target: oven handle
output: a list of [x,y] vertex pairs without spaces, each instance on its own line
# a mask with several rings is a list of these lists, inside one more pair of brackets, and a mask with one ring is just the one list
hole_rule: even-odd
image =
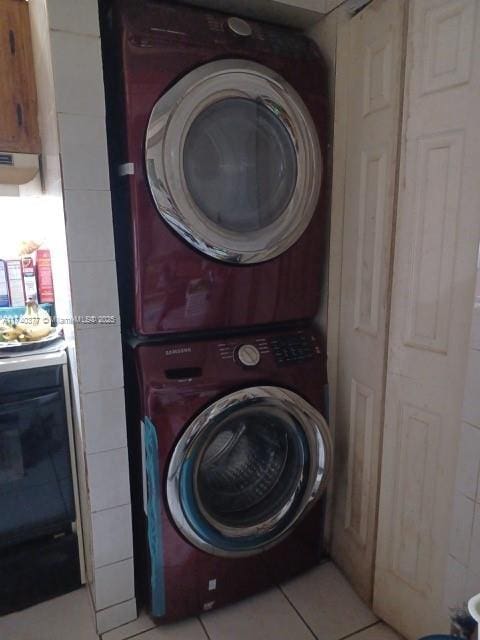
[[24,409],[26,403],[35,403],[46,404],[59,397],[60,391],[56,391],[48,394],[44,394],[31,397],[27,397],[21,400],[17,400],[17,401],[0,405],[0,413],[9,412],[13,411],[17,407]]

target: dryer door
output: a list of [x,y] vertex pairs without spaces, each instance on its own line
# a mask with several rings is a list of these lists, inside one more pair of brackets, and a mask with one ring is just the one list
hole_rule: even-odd
[[253,387],[233,393],[217,401],[201,413],[187,428],[174,450],[167,474],[167,500],[172,517],[183,535],[197,547],[214,555],[243,556],[258,553],[280,541],[323,493],[329,473],[331,457],[331,441],[327,425],[321,414],[297,394],[279,387]]
[[286,81],[266,67],[245,60],[219,60],[200,67],[189,73],[158,100],[151,114],[146,134],[145,152],[148,181],[158,212],[186,241],[205,254],[223,261],[242,264],[261,262],[277,256],[288,249],[305,231],[315,210],[320,192],[321,172],[321,155],[317,132],[308,110],[300,97]]

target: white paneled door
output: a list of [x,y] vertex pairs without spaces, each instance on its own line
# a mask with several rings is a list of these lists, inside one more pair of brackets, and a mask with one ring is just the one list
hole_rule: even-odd
[[[476,0],[410,0],[403,125],[387,373],[378,538],[374,601],[375,611],[409,639],[448,629],[449,606],[457,604],[445,601],[444,586],[455,471],[473,294],[480,219],[480,3]],[[363,406],[368,407],[368,394],[361,389]]]
[[334,421],[336,454],[332,555],[364,599],[371,602],[375,554],[381,433],[383,420],[387,311],[390,281],[391,248],[396,186],[398,137],[401,123],[400,108],[402,100],[405,0],[375,0],[340,29],[337,46],[336,95],[332,228],[332,247],[342,243],[341,255],[332,256],[330,291],[341,289],[338,297],[331,294],[329,311],[330,355],[336,350],[333,341],[337,343],[338,355],[329,367],[334,393],[332,417]]

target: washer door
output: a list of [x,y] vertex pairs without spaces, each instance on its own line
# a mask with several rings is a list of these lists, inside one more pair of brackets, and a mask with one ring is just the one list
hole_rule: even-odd
[[320,413],[294,392],[277,387],[253,387],[233,393],[217,401],[201,413],[187,428],[174,450],[167,474],[167,500],[172,517],[184,536],[197,547],[215,555],[242,556],[258,553],[280,541],[323,492],[329,473],[331,457],[331,440],[327,425]]
[[191,245],[213,258],[232,263],[255,263],[270,259],[287,250],[305,231],[315,210],[320,190],[321,176],[321,156],[317,133],[309,112],[300,97],[287,82],[264,66],[243,60],[219,60],[202,66],[189,73],[158,100],[151,114],[147,128],[145,149],[147,177],[156,207],[161,216]]

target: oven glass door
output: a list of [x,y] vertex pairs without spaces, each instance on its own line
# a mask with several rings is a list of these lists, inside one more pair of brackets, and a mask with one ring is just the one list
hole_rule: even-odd
[[62,389],[53,389],[37,394],[17,394],[13,397],[2,396],[0,410],[0,548],[64,530],[75,520],[75,514],[65,402]]

